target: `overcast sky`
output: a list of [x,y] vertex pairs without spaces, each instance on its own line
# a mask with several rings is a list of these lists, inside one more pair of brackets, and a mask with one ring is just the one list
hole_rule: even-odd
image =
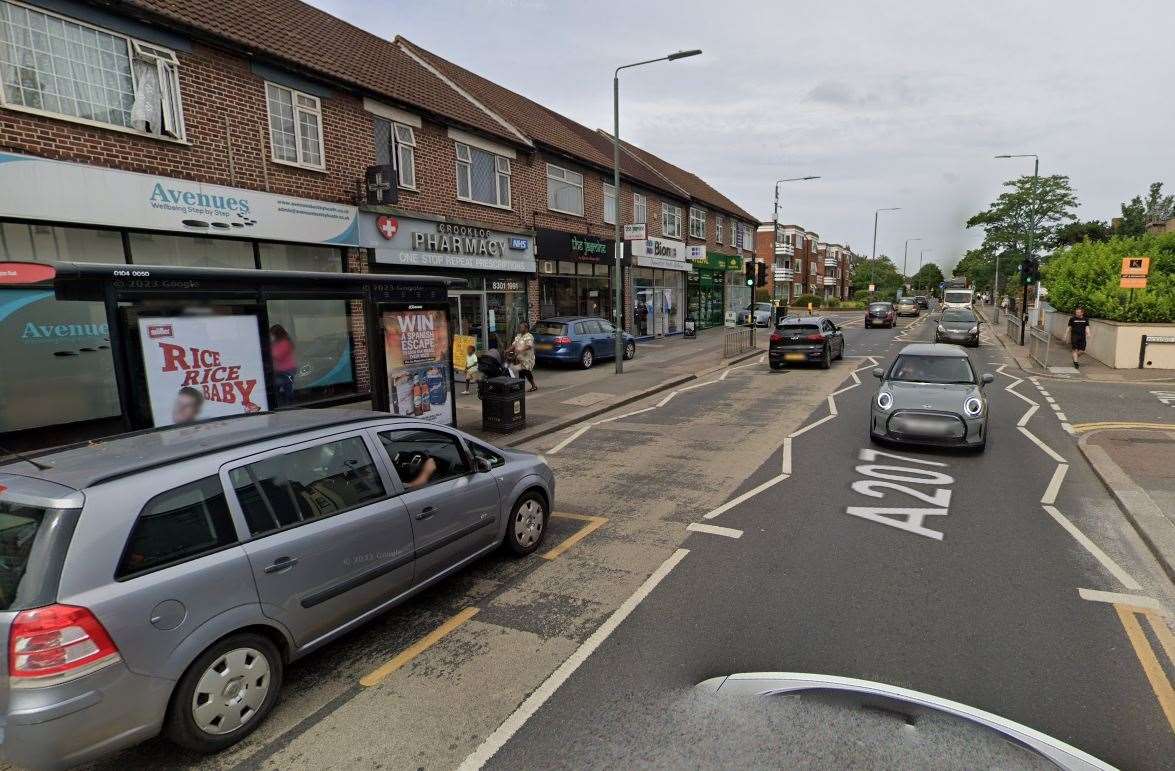
[[882,213],[877,250],[901,260],[905,238],[923,237],[910,245],[912,273],[921,247],[945,269],[982,238],[962,224],[999,194],[1001,180],[1031,171],[1031,160],[992,160],[996,153],[1039,153],[1042,174],[1068,174],[1081,204],[1079,217],[1107,219],[1118,214],[1118,204],[1160,179],[1175,189],[1175,0],[983,0],[817,1],[577,0],[311,0],[314,4],[389,40],[397,34],[592,128],[611,128],[611,71],[618,65],[688,48],[704,49],[701,57],[625,71],[621,83],[621,136],[702,177],[753,214],[771,220],[774,179],[815,174],[824,179],[782,185],[781,222],[797,223],[867,255],[871,250],[873,209],[898,205],[902,211]]

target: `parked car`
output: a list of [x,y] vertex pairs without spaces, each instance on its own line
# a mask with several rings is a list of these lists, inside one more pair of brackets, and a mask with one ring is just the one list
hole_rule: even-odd
[[901,298],[896,305],[896,316],[909,316],[918,317],[920,313],[919,307],[913,298]]
[[895,326],[896,322],[896,312],[893,303],[887,302],[875,302],[869,304],[866,311],[864,325],[866,329],[876,326],[881,326],[891,328]]
[[966,352],[956,345],[919,343],[905,346],[887,369],[877,368],[872,372],[881,382],[871,404],[870,436],[873,441],[942,446],[964,447],[982,451],[986,446],[988,435],[988,403],[982,388],[995,379],[991,373],[977,376]]
[[834,359],[843,359],[845,343],[842,331],[831,319],[820,316],[790,316],[779,322],[769,339],[769,366],[773,369],[779,369],[790,363],[818,363],[827,370]]
[[773,305],[769,302],[757,302],[739,312],[737,319],[738,325],[748,325],[750,316],[753,311],[755,326],[765,327],[770,326],[772,320],[773,310]]
[[929,310],[930,304],[928,298],[925,296],[919,295],[914,297],[914,300],[917,305],[919,309],[925,310]]
[[958,309],[952,308],[944,311],[937,327],[934,341],[941,343],[952,343],[974,347],[979,347],[979,336],[981,321],[972,310],[964,309]]
[[[608,320],[592,317],[554,317],[537,322],[531,330],[535,340],[536,361],[550,363],[577,364],[586,370],[597,360],[614,359],[615,343],[615,328]],[[636,338],[624,332],[623,359],[630,360],[636,356]]]
[[555,496],[555,476],[541,456],[495,447],[446,426],[371,412],[321,409],[256,414],[142,432],[57,450],[0,465],[0,628],[7,659],[0,691],[0,749],[10,762],[27,767],[73,766],[160,734],[195,752],[216,752],[238,742],[264,721],[279,697],[284,667],[504,544],[516,555],[532,554],[542,543]]

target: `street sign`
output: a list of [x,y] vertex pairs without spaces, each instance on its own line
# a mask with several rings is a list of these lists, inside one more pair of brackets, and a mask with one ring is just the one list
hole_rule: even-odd
[[647,228],[646,224],[641,223],[639,224],[627,224],[623,226],[623,237],[625,241],[647,240]]
[[1122,259],[1120,284],[1120,288],[1146,288],[1150,261],[1150,257],[1127,257]]
[[876,290],[876,285],[872,283],[871,282],[868,286],[868,291],[871,292],[875,292]]
[[398,202],[398,176],[393,164],[383,164],[366,167],[365,176],[366,204],[374,205],[394,204]]
[[939,287],[941,289],[945,288],[946,284],[945,280],[944,282],[940,282]]

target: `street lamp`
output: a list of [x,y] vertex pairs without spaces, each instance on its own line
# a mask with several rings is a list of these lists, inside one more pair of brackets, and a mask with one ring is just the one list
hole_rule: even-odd
[[875,210],[875,217],[873,233],[872,259],[870,269],[870,284],[875,286],[875,266],[877,257],[876,252],[876,247],[878,227],[878,217],[880,212],[885,211],[893,211],[900,210],[901,207],[889,207]]
[[613,133],[614,159],[614,195],[615,199],[614,226],[614,299],[613,318],[615,329],[614,347],[615,367],[615,374],[623,374],[623,350],[624,344],[623,321],[623,291],[621,273],[621,264],[623,248],[620,219],[620,167],[619,112],[619,71],[626,69],[662,61],[672,61],[702,54],[700,48],[675,52],[663,57],[633,63],[617,67],[614,73],[614,129]]
[[[773,230],[772,259],[774,264],[774,251],[778,241],[779,215],[779,204],[780,184],[788,182],[806,181],[820,179],[820,176],[806,176],[802,177],[780,179],[775,182],[774,213],[773,219],[774,223]],[[790,302],[790,283],[789,286],[789,297],[787,298]],[[772,284],[775,283],[773,278]]]
[[[1035,154],[1003,154],[994,156],[998,159],[1034,158],[1033,186],[1031,203],[1035,205],[1035,198],[1038,189],[1039,167],[1039,156]],[[1027,324],[1027,284],[1025,284],[1023,291],[1019,345],[1023,346],[1025,338],[1025,328]],[[1035,222],[1031,220],[1032,212],[1030,212],[1030,218],[1028,232],[1026,236],[1026,257],[1031,257],[1033,245],[1033,236],[1035,228]],[[997,251],[996,260],[995,282],[998,289],[998,269],[999,255]],[[1040,285],[1038,279],[1037,286],[1037,306],[1039,310],[1039,299]],[[996,320],[998,323],[998,303],[996,303]]]
[[920,241],[924,239],[921,236],[916,238],[912,238],[906,239],[905,243],[903,261],[903,267],[902,271],[903,283],[907,277],[906,271],[907,267],[908,250],[908,246],[911,241]]
[[[919,273],[922,266],[924,254],[929,251],[934,251],[931,249],[922,248],[924,249],[920,249],[919,258],[919,262],[918,271]],[[929,287],[926,288],[930,289]],[[933,292],[930,293],[933,294]]]

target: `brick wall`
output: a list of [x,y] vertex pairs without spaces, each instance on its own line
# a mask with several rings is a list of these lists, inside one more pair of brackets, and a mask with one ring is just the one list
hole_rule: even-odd
[[[369,342],[367,338],[366,320],[364,302],[360,300],[351,300],[349,303],[351,332],[353,341],[353,358],[358,392],[369,392],[372,386],[369,347]],[[346,254],[346,271],[354,273],[368,273],[369,260],[367,249],[347,249]]]

